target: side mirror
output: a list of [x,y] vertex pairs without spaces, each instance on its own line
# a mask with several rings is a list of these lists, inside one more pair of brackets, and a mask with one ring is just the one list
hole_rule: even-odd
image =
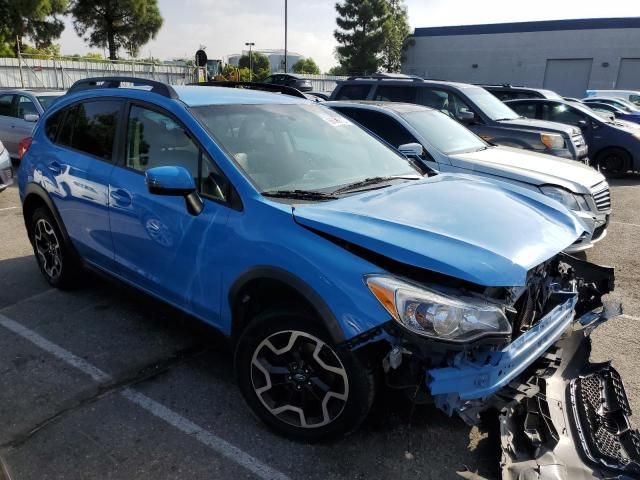
[[578,127],[582,129],[583,130],[587,128],[588,126],[588,122],[585,120],[579,120],[577,123]]
[[32,122],[34,123],[38,121],[39,119],[39,115],[37,114],[25,114],[23,117],[24,120],[28,122]]
[[417,143],[409,143],[407,144],[403,144],[398,147],[398,151],[404,155],[408,157],[421,157],[423,153],[423,148],[421,144]]
[[474,112],[468,111],[461,111],[457,113],[456,117],[458,121],[464,124],[472,124],[476,122],[476,116]]
[[193,215],[199,215],[204,208],[204,204],[197,192],[195,181],[190,172],[183,167],[179,166],[162,166],[148,169],[145,173],[145,181],[148,189],[151,194],[166,196],[184,196],[188,211]]

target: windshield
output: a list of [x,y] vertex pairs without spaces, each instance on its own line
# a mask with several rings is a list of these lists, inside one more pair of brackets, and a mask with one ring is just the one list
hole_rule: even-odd
[[282,105],[266,104],[262,105],[216,105],[192,108],[192,110],[221,146],[228,151],[261,192],[302,190],[307,191],[333,190],[340,186],[376,177],[415,176],[420,173],[403,157],[338,113],[319,105],[299,104]]
[[59,96],[57,95],[50,95],[46,96],[37,96],[37,98],[43,109],[46,110],[52,105],[55,100],[59,98]]
[[477,136],[458,122],[440,112],[427,110],[420,110],[401,114],[402,117],[422,136],[432,145],[441,152],[447,155],[471,151],[475,151],[487,148],[487,144]]
[[471,87],[463,89],[463,91],[478,107],[486,115],[494,121],[501,120],[511,120],[519,118],[521,117],[496,97],[483,88],[477,87]]

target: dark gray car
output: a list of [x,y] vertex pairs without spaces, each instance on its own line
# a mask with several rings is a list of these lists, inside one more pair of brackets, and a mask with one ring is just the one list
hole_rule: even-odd
[[456,119],[485,140],[495,144],[520,148],[586,162],[588,150],[580,129],[552,122],[535,120],[524,118],[483,88],[469,84],[430,80],[402,75],[379,74],[374,76],[360,77],[351,77],[345,81],[340,81],[331,96],[331,100],[370,100],[412,103],[426,106],[442,112]]
[[507,104],[520,114],[531,118],[555,121],[581,128],[588,144],[594,164],[598,166],[607,174],[616,175],[624,173],[629,170],[640,171],[640,130],[622,122],[601,116],[587,106],[563,100],[533,99],[508,101]]
[[265,78],[262,83],[281,85],[295,88],[302,92],[309,92],[313,90],[313,86],[310,80],[306,79],[294,74],[286,73],[276,73],[278,74],[273,74]]

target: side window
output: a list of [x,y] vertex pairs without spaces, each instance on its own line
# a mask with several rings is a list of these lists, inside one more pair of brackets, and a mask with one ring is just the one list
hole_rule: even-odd
[[515,98],[514,94],[511,92],[503,90],[489,90],[490,94],[491,93],[500,100],[503,101],[510,100],[514,98]]
[[18,103],[18,117],[21,118],[28,114],[32,114],[39,115],[36,107],[32,100],[26,96],[20,95]]
[[578,126],[579,121],[584,120],[584,117],[569,106],[562,104],[557,105],[545,105],[545,109],[543,111],[543,119],[566,124],[576,126]]
[[165,166],[181,166],[185,168],[191,173],[202,194],[224,201],[227,195],[228,184],[219,170],[215,167],[213,163],[190,138],[182,127],[167,115],[142,107],[133,105],[130,110],[128,120],[128,129],[126,166],[135,170],[143,172],[152,167]]
[[121,102],[113,100],[101,100],[99,101],[90,101],[81,103],[71,108],[68,113],[58,139],[58,143],[105,160],[111,160],[113,151],[113,145],[117,129],[121,106]]
[[45,133],[51,142],[55,142],[58,131],[62,121],[64,119],[65,109],[64,109],[57,112],[52,115],[46,120],[45,127]]
[[537,118],[536,111],[536,103],[520,102],[516,103],[510,103],[509,106],[517,113],[522,116],[529,118]]
[[16,113],[13,106],[14,95],[12,94],[0,95],[0,116],[15,117]]
[[640,106],[640,95],[636,95],[632,94],[629,97],[629,101],[635,104]]
[[416,103],[417,93],[417,89],[412,87],[394,86],[379,86],[375,93],[374,100],[379,101],[404,102],[407,103]]
[[461,120],[466,119],[465,115],[468,116],[473,115],[479,121],[480,121],[474,110],[463,100],[457,94],[443,90],[428,88],[421,88],[420,97],[418,103],[442,112],[457,120]]
[[338,100],[364,100],[367,98],[371,85],[367,84],[362,84],[360,85],[347,85],[341,86],[335,99]]
[[361,110],[356,117],[356,121],[396,148],[403,144],[412,143],[418,143],[416,139],[400,124],[392,118],[384,114],[377,112]]

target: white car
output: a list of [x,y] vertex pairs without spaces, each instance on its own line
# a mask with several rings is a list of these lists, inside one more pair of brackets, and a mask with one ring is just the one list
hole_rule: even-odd
[[636,105],[640,106],[640,91],[626,90],[586,90],[586,98],[593,97],[606,97],[621,98],[631,102]]
[[0,141],[0,191],[2,191],[6,188],[13,183],[13,170],[9,153],[2,143]]

